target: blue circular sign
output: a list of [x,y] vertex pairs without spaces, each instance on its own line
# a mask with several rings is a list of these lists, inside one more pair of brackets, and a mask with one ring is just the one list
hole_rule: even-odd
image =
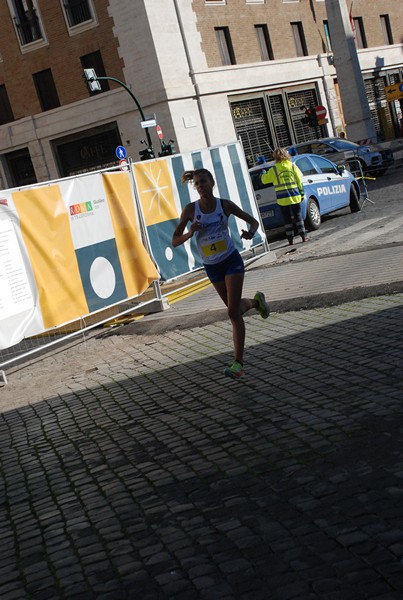
[[403,84],[402,82],[399,86],[399,91],[402,92],[403,92]]
[[122,159],[126,158],[127,154],[126,149],[122,146],[118,146],[115,151],[115,153],[118,159]]

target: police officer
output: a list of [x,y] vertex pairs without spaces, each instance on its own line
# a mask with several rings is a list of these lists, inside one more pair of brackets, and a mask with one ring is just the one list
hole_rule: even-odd
[[294,235],[293,220],[299,236],[300,235],[303,242],[310,241],[306,234],[302,216],[301,203],[304,198],[304,190],[302,182],[302,174],[299,168],[292,163],[290,153],[284,148],[276,148],[273,153],[273,157],[275,161],[275,165],[261,175],[261,180],[263,184],[267,184],[272,183],[276,192],[277,202],[281,209],[285,226],[285,230],[286,236],[290,245],[294,244]]

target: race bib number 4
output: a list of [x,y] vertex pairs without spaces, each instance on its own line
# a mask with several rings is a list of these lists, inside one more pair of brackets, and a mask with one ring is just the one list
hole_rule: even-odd
[[219,240],[207,245],[202,246],[201,248],[203,255],[207,257],[210,256],[223,252],[227,250],[227,244],[225,240]]

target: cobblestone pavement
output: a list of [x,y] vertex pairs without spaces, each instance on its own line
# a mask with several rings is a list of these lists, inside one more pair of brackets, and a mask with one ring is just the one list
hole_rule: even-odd
[[232,381],[221,377],[232,346],[229,322],[225,321],[156,336],[106,335],[38,359],[9,375],[9,385],[0,391],[2,401],[0,419],[1,480],[0,600],[54,599],[73,600],[235,599],[250,600],[401,600],[403,596],[403,363],[403,293],[311,310],[273,314],[266,322],[253,314],[247,317],[246,380]]

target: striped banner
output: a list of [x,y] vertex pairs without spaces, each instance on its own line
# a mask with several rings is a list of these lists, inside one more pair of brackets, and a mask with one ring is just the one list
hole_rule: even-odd
[[[230,199],[261,222],[242,148],[239,143],[230,144],[133,164],[133,172],[98,172],[14,190],[0,191],[0,349],[9,348],[22,340],[77,320],[95,312],[140,295],[157,279],[167,281],[200,268],[202,264],[193,238],[174,250],[171,240],[184,206],[198,198],[192,185],[180,183],[183,171],[202,167],[207,168],[216,180],[216,196]],[[242,240],[240,234],[246,223],[236,218],[230,218],[230,231],[236,247],[242,252],[264,242],[260,229],[252,241]],[[145,222],[150,252],[143,246],[140,225]]]
[[[260,219],[243,150],[239,142],[233,144],[213,147],[161,159],[133,164],[134,174],[137,190],[145,220],[152,253],[159,268],[161,279],[167,281],[200,268],[202,263],[196,248],[196,241],[192,238],[183,245],[173,249],[171,241],[173,233],[179,222],[180,215],[184,207],[190,202],[197,200],[197,194],[191,185],[180,183],[183,171],[206,167],[212,174],[216,183],[215,192],[218,197],[231,200],[259,221]],[[240,239],[241,230],[245,228],[245,222],[236,218],[231,218],[229,222],[231,235],[237,249],[242,252],[264,242],[260,228],[252,241]]]

